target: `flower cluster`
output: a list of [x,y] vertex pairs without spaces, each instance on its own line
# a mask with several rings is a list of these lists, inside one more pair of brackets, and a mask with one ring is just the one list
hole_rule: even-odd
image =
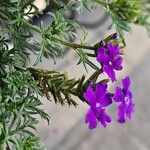
[[[106,112],[106,108],[111,105],[109,104],[116,103],[118,104],[117,119],[118,123],[125,123],[127,118],[131,120],[131,116],[134,111],[134,106],[135,106],[132,100],[133,97],[130,88],[131,82],[130,77],[126,76],[123,80],[122,78],[122,88],[120,87],[116,87],[114,93],[109,93],[107,90],[107,83],[104,83],[100,82],[94,85],[95,84],[89,84],[89,85],[83,95],[90,107],[85,117],[85,122],[89,124],[89,128],[92,129],[97,127],[98,122],[100,122],[103,127],[106,127],[107,123],[111,123],[111,118]],[[101,64],[101,68],[102,72],[106,73],[111,80],[112,82],[116,81],[116,76],[115,71],[122,70],[122,62],[121,51],[118,45],[115,45],[111,43],[106,44],[105,45],[103,41],[101,41],[101,47],[98,49],[97,54],[97,61]]]
[[112,81],[112,82],[116,81],[115,69],[116,70],[121,70],[122,68],[122,58],[120,56],[121,53],[119,48],[118,45],[114,45],[111,43],[109,43],[105,45],[104,46],[99,48],[97,52],[98,53],[97,57],[97,61],[101,64],[102,68],[102,71],[106,72],[109,77]]
[[115,94],[113,98],[115,102],[120,103],[120,105],[118,107],[118,120],[120,123],[124,123],[126,121],[125,116],[126,116],[130,119],[131,119],[131,115],[134,111],[134,104],[132,100],[132,94],[130,90],[130,86],[131,82],[129,77],[128,76],[124,79],[122,79],[122,83],[123,87],[124,88],[116,87],[115,92]]
[[105,126],[106,128],[106,123],[112,122],[110,116],[107,115],[104,109],[112,103],[112,94],[107,92],[107,84],[99,83],[96,85],[96,89],[94,91],[90,84],[89,86],[84,94],[84,97],[87,101],[90,106],[90,108],[87,114],[85,119],[86,123],[89,123],[89,128],[92,129],[96,127],[98,122],[100,122],[104,128]]

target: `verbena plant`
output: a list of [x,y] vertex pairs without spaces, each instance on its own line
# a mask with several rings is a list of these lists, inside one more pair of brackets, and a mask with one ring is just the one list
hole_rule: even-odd
[[[111,123],[111,118],[106,112],[106,108],[113,103],[118,104],[118,114],[117,118],[118,122],[123,123],[129,118],[134,111],[134,105],[130,88],[130,79],[128,76],[122,79],[122,88],[116,86],[114,94],[107,91],[107,82],[115,83],[116,79],[116,72],[122,69],[122,57],[126,44],[123,33],[131,30],[130,25],[132,23],[146,27],[148,33],[150,29],[149,15],[150,13],[150,0],[63,0],[47,0],[47,5],[52,5],[56,8],[53,11],[48,13],[51,17],[52,21],[46,29],[41,21],[40,27],[33,25],[31,16],[39,16],[38,8],[34,4],[34,0],[0,0],[0,78],[0,150],[10,149],[21,150],[37,150],[44,149],[41,143],[41,139],[36,134],[36,126],[38,122],[36,116],[38,115],[49,123],[50,117],[45,111],[40,108],[43,102],[39,99],[39,95],[46,97],[49,100],[54,100],[56,104],[77,106],[76,98],[72,98],[72,95],[89,105],[89,109],[85,117],[85,122],[88,123],[90,129],[95,128],[100,121],[102,127],[106,127],[106,123]],[[85,34],[81,40],[80,38],[80,43],[73,43],[68,40],[76,36],[76,30],[82,27],[74,20],[69,20],[64,17],[65,11],[72,9],[78,13],[82,12],[83,8],[92,12],[95,8],[104,9],[113,21],[109,28],[116,28],[116,33],[110,35],[104,39],[97,39],[98,42],[93,45],[85,42]],[[79,64],[83,64],[87,71],[86,65],[93,68],[93,72],[88,80],[83,74],[80,79],[69,79],[66,73],[61,73],[54,70],[48,70],[37,68],[36,65],[45,57],[48,59],[52,59],[57,62],[57,57],[63,54],[64,50],[67,46],[77,53],[79,60]],[[33,67],[29,67],[31,53],[37,56]],[[109,77],[104,80],[98,80],[99,75],[103,73]],[[36,32],[41,36],[41,40],[37,41],[32,32]],[[90,59],[90,57],[94,58],[98,61],[100,65],[94,64]]]

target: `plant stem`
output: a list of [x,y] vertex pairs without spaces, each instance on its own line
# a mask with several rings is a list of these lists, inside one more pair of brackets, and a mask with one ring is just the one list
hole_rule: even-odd
[[104,0],[93,0],[96,2],[101,4],[110,5],[110,3],[109,3]]
[[92,46],[88,46],[80,44],[77,44],[66,41],[64,41],[55,37],[52,37],[52,40],[58,42],[59,42],[63,45],[70,47],[74,49],[79,48],[91,50],[96,50],[96,48]]
[[6,140],[7,150],[11,150],[7,141]]
[[[46,36],[46,38],[51,39],[53,41],[61,43],[61,44],[69,47],[74,49],[79,48],[91,50],[96,50],[96,48],[92,46],[88,46],[80,44],[73,43],[66,41],[64,41],[53,36],[49,37],[46,33],[46,35],[42,35],[42,36]],[[23,23],[26,27],[27,26],[37,32],[41,34],[43,32],[39,29],[41,28],[36,27],[36,26],[31,24],[24,20],[23,19]]]
[[25,20],[22,20],[23,24],[26,26],[39,33],[41,33],[40,27],[39,29],[37,26],[31,24]]

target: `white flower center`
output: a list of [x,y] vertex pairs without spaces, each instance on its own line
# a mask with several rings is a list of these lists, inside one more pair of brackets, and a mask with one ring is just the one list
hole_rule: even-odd
[[99,103],[96,103],[96,106],[97,108],[101,106],[100,105]]
[[125,99],[124,99],[126,104],[129,104],[130,102],[130,101],[129,97],[125,97]]
[[111,61],[107,62],[110,64],[108,65],[112,65],[112,62]]

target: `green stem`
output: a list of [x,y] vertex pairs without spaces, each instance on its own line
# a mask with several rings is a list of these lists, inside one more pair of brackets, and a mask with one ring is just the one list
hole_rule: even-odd
[[109,5],[111,4],[105,1],[107,0],[93,0],[96,2],[102,4]]
[[22,20],[23,24],[33,30],[39,33],[41,33],[41,32],[40,28],[36,27],[36,26],[31,24],[25,20]]
[[[92,46],[88,46],[80,44],[73,43],[66,41],[64,41],[53,36],[52,36],[49,38],[50,37],[46,34],[47,35],[43,35],[41,36],[46,36],[46,38],[50,39],[56,42],[62,43],[61,44],[69,47],[74,49],[79,48],[91,50],[96,50],[96,48]],[[23,19],[23,23],[26,27],[27,26],[33,30],[41,34],[43,31],[39,30],[41,29],[31,24],[24,20]]]
[[87,88],[88,84],[89,81],[93,81],[95,84],[99,76],[102,72],[102,69],[99,70],[96,70],[86,81],[84,84],[83,90],[85,90]]
[[80,44],[77,44],[66,41],[64,41],[55,37],[52,37],[52,40],[58,42],[59,42],[63,45],[70,47],[74,49],[79,48],[91,50],[96,50],[96,48],[92,46],[88,46]]

